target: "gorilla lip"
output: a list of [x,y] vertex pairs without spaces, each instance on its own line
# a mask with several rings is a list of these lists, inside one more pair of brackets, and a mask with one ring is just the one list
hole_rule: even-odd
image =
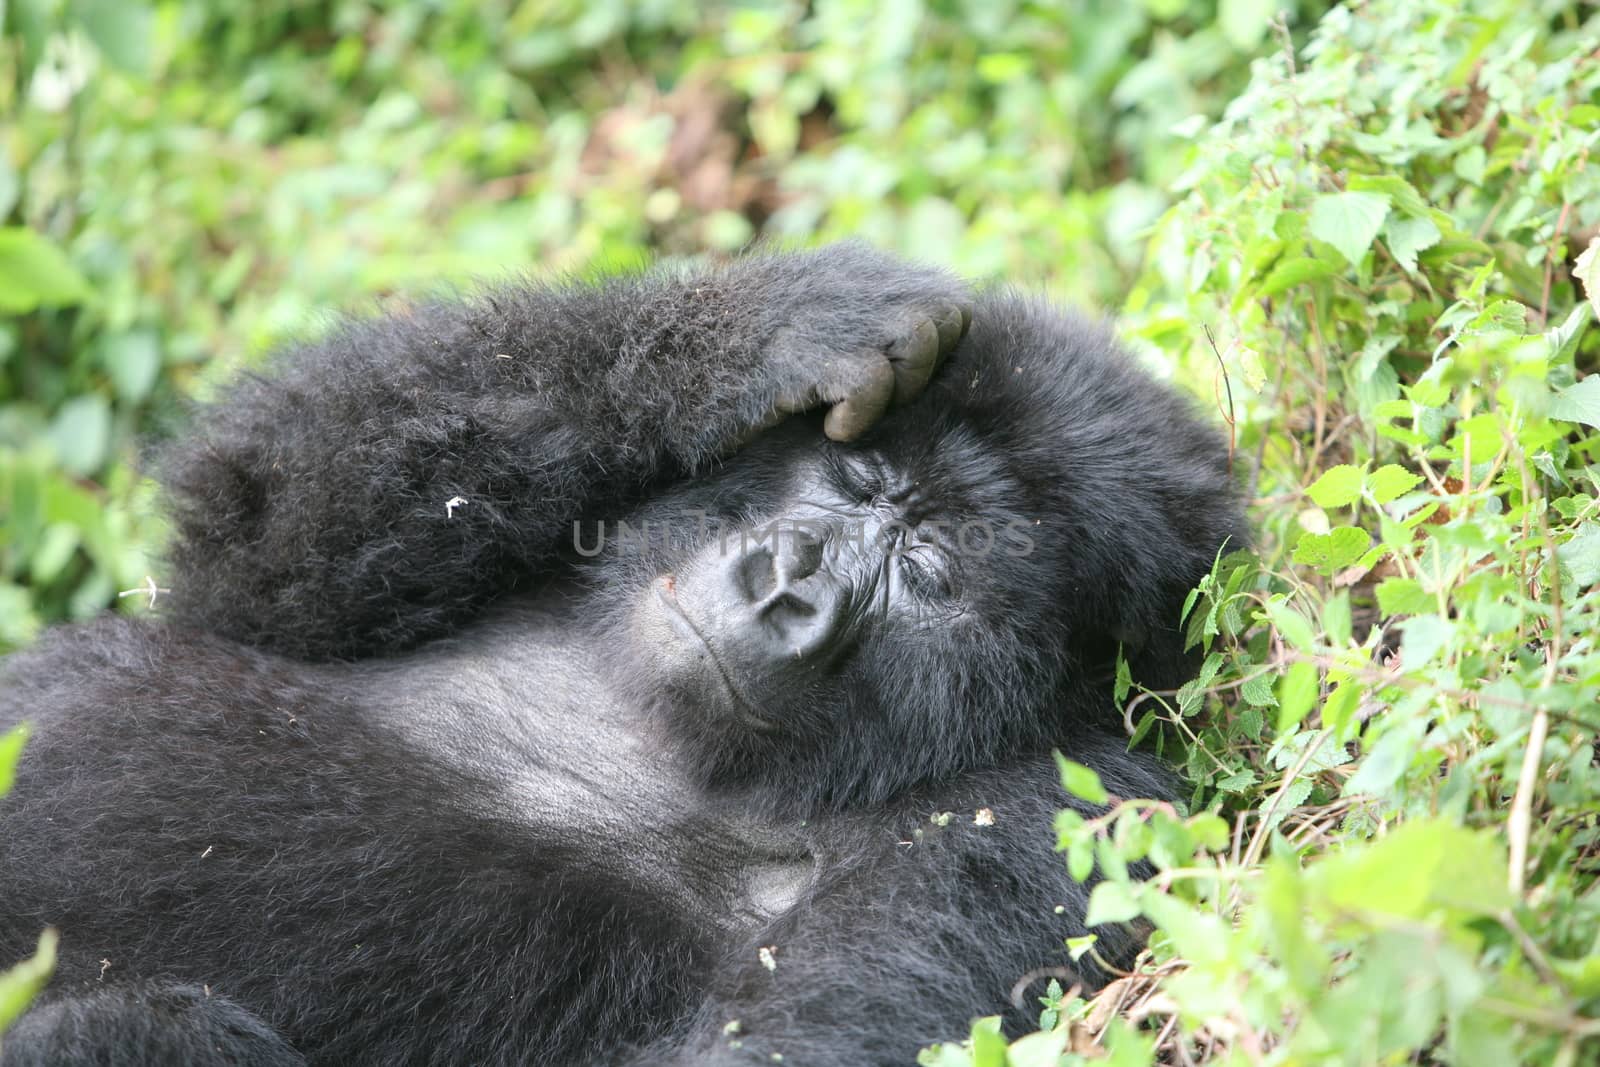
[[777,724],[755,713],[748,702],[738,692],[709,642],[676,601],[676,578],[667,573],[651,584],[654,597],[676,629],[697,644],[707,657],[713,673],[727,695],[733,708],[748,725],[764,731],[775,729]]

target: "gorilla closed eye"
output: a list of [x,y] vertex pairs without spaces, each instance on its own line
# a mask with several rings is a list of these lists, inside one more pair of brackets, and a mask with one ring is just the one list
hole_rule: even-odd
[[[1059,748],[1122,796],[1168,796],[1170,774],[1151,753],[1127,750],[1112,692],[1117,634],[1141,635],[1130,668],[1149,687],[1179,685],[1195,668],[1177,625],[1183,597],[1243,526],[1220,436],[1088,323],[1006,292],[975,298],[952,276],[847,245],[570,287],[517,286],[347,325],[225,392],[166,453],[160,472],[173,525],[163,618],[62,627],[0,666],[0,725],[34,724],[11,794],[0,800],[0,962],[28,956],[43,926],[61,931],[53,982],[0,1045],[0,1065],[726,1065],[776,1060],[803,1067],[904,1063],[975,1015],[1002,1014],[1013,1032],[1034,1022],[1009,999],[1019,978],[1068,968],[1092,985],[1106,976],[1062,947],[1083,933],[1087,895],[1052,850]],[[1099,956],[1123,964],[1138,950],[1136,930],[1098,926]],[[820,405],[824,416],[772,421]]]

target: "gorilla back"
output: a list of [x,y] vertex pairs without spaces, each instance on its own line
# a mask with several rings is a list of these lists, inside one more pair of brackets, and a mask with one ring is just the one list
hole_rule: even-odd
[[[1119,646],[1146,684],[1174,685],[1191,670],[1177,628],[1182,598],[1242,525],[1223,446],[1178,397],[1137,370],[1100,330],[1013,294],[972,297],[951,277],[844,246],[582,284],[514,287],[350,324],[236,386],[168,454],[162,474],[176,528],[162,617],[62,629],[4,665],[2,722],[33,724],[15,789],[0,805],[0,959],[24,956],[46,924],[61,931],[60,967],[46,995],[0,1044],[0,1064],[420,1064],[901,1063],[975,1014],[1008,1011],[1011,986],[1038,968],[1068,966],[1061,939],[1081,933],[1086,894],[1049,850],[1050,817],[1062,805],[1051,749],[1094,767],[1117,795],[1161,795],[1167,778],[1153,757],[1124,751],[1109,690]],[[1102,952],[1126,957],[1133,935],[1101,927]]]

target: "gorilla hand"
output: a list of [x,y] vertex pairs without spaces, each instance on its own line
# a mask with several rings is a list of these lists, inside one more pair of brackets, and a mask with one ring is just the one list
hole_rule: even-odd
[[792,309],[767,345],[773,395],[753,432],[772,427],[789,415],[827,407],[824,431],[834,441],[851,441],[862,435],[892,406],[914,401],[971,324],[972,298],[963,283],[941,270],[898,262],[862,245],[848,244],[826,250],[828,270],[785,276],[809,257],[746,261],[744,268],[758,274],[770,266],[777,276],[761,279],[779,303]]
[[971,302],[960,300],[908,308],[903,318],[885,328],[900,331],[882,342],[848,354],[831,353],[797,361],[812,372],[779,395],[774,421],[790,414],[828,406],[823,432],[832,440],[844,442],[858,438],[884,415],[890,406],[907,404],[919,396],[945,357],[966,332],[971,320]]

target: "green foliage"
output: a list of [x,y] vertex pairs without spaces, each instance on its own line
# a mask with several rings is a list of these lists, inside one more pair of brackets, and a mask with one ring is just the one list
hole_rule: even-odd
[[[1600,775],[1596,769],[1600,552],[1595,386],[1600,347],[1575,259],[1599,224],[1600,24],[1561,4],[1375,0],[1330,12],[1298,58],[1271,56],[1197,149],[1181,183],[1190,193],[1163,218],[1129,307],[1140,335],[1201,375],[1228,376],[1239,464],[1256,482],[1260,559],[1222,559],[1187,616],[1192,641],[1217,643],[1198,687],[1134,696],[1130,715],[1182,739],[1193,810],[1219,812],[1236,831],[1175,860],[1144,846],[1166,813],[1129,801],[1095,822],[1066,818],[1061,844],[1073,874],[1102,876],[1091,897],[1103,917],[1153,922],[1152,962],[1141,978],[1170,1046],[1221,1063],[1600,1063],[1600,999],[1590,963],[1600,949]],[[1122,873],[1145,856],[1160,872],[1146,883]]]
[[1144,231],[1160,215],[1189,147],[1177,121],[1215,114],[1243,81],[1280,7],[1303,27],[1327,0],[1179,0],[1061,5],[1030,0],[822,0],[816,4],[477,0],[218,3],[213,0],[12,0],[0,9],[0,337],[0,650],[26,642],[43,622],[148,606],[162,530],[140,481],[129,473],[136,433],[154,440],[179,420],[179,398],[226,379],[273,344],[323,328],[329,310],[520,271],[599,270],[662,253],[726,252],[756,237],[811,242],[857,235],[990,278],[1025,279],[1103,303],[1119,299],[1140,268]]

